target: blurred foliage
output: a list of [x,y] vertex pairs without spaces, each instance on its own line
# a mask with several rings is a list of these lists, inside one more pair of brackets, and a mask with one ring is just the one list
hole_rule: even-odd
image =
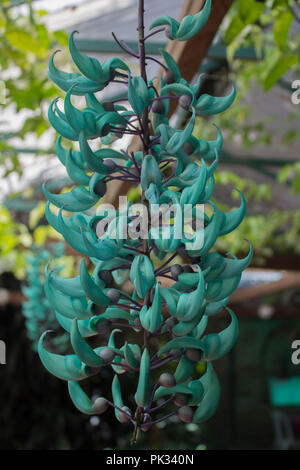
[[264,2],[253,0],[237,0],[234,4],[228,16],[224,25],[224,35],[227,46],[227,54],[230,61],[233,59],[235,51],[242,45],[253,45],[260,57],[264,53],[264,59],[254,68],[255,74],[255,79],[264,87],[265,91],[270,90],[284,74],[292,69],[297,73],[300,67],[299,58],[299,41],[300,35],[299,30],[293,30],[292,25],[293,21],[300,22],[300,2],[293,0],[267,0]]
[[12,271],[19,278],[24,277],[25,271],[25,263],[24,254],[31,245],[32,243],[32,238],[27,228],[24,224],[14,222],[9,212],[5,207],[0,205],[0,273],[6,271]]
[[[25,324],[27,331],[27,336],[31,341],[33,350],[36,351],[38,341],[42,333],[46,330],[51,330],[55,332],[60,332],[60,334],[54,337],[53,342],[58,352],[65,352],[68,342],[68,335],[59,327],[54,310],[45,296],[44,290],[45,274],[45,269],[52,259],[55,260],[55,268],[66,276],[71,276],[75,273],[73,263],[66,263],[66,260],[70,261],[70,257],[65,257],[65,244],[62,242],[48,243],[44,246],[39,246],[33,245],[29,253],[25,257],[27,265],[26,268],[26,283],[22,287],[22,293],[27,297],[27,301],[23,302],[22,307],[22,312],[25,318]],[[32,210],[29,225],[35,226],[39,219]]]
[[296,162],[295,164],[290,164],[285,166],[279,173],[278,178],[281,183],[286,183],[290,184],[293,190],[298,194],[300,194],[300,162]]
[[47,78],[47,63],[54,45],[67,45],[67,36],[63,31],[49,32],[44,24],[42,24],[41,19],[45,12],[41,11],[33,11],[31,1],[28,0],[28,14],[23,14],[21,9],[11,8],[11,1],[3,0],[0,4],[0,82],[5,83],[5,101],[1,105],[2,116],[0,123],[5,124],[5,109],[13,109],[17,123],[12,133],[0,136],[0,165],[3,170],[4,177],[13,172],[22,173],[22,167],[18,153],[14,150],[14,146],[9,141],[10,136],[25,139],[26,135],[31,134],[37,138],[41,137],[46,130],[50,127],[45,112],[48,102],[57,95],[57,89]]
[[[290,98],[292,94],[292,82],[300,75],[300,1],[290,0],[267,0],[263,2],[254,0],[236,0],[225,19],[221,29],[227,48],[227,58],[229,63],[231,76],[239,91],[235,106],[219,118],[221,127],[227,129],[230,137],[236,135],[238,129],[242,144],[246,147],[253,145],[262,144],[268,145],[273,138],[268,125],[272,120],[281,118],[280,113],[276,116],[269,116],[267,120],[258,123],[256,119],[252,119],[253,124],[248,124],[251,114],[251,104],[245,106],[245,99],[253,84],[257,85],[267,92],[277,84],[283,85],[286,90],[290,90]],[[292,113],[285,121],[285,132],[281,140],[282,145],[288,146],[292,141],[299,138],[297,130],[288,126],[300,118],[300,107],[295,105]],[[240,46],[254,47],[259,60],[255,61],[235,59],[235,53]],[[247,125],[243,124],[246,119]]]
[[237,230],[235,234],[230,234],[226,237],[220,238],[215,245],[218,250],[226,252],[230,247],[230,251],[234,253],[247,253],[247,244],[244,239],[250,239],[255,247],[255,260],[257,264],[264,264],[264,259],[272,256],[276,253],[284,252],[291,253],[300,253],[299,239],[300,229],[300,212],[296,211],[287,211],[285,212],[274,210],[266,214],[248,215]]
[[[4,272],[11,272],[19,279],[24,279],[26,274],[26,255],[30,253],[32,246],[42,247],[45,243],[47,239],[55,239],[60,240],[62,237],[50,226],[41,224],[41,220],[44,216],[45,202],[40,201],[34,209],[30,212],[28,225],[24,223],[19,223],[15,222],[7,208],[0,204],[0,274]],[[65,274],[69,275],[73,274],[74,262],[73,257],[67,256],[63,256],[60,260],[64,266]]]
[[[280,113],[258,120],[251,102],[247,98],[253,91],[253,86],[257,86],[268,92],[277,84],[283,85],[285,89],[290,91],[289,100],[292,94],[292,82],[300,75],[300,1],[288,0],[236,0],[223,21],[221,32],[227,47],[227,69],[212,77],[214,87],[229,76],[235,84],[238,91],[235,103],[230,109],[214,118],[214,123],[222,130],[226,142],[233,140],[246,150],[258,145],[264,147],[271,145],[274,134],[274,121],[282,120]],[[254,243],[256,262],[262,257],[270,257],[276,252],[299,252],[300,222],[300,212],[274,210],[266,214],[249,214],[241,225],[235,232],[218,240],[216,245],[219,250],[243,253],[247,248],[243,238],[248,238]],[[272,188],[270,183],[257,184],[254,180],[239,177],[236,173],[220,170],[216,175],[216,184],[237,188],[243,191],[247,200],[258,201],[270,201],[272,197]],[[295,123],[300,119],[300,106],[294,105],[293,110],[279,127],[284,131],[281,140],[282,149],[287,148],[292,142],[299,139],[299,134],[295,128]],[[284,185],[283,190],[291,189],[300,194],[300,166],[297,162],[285,166],[277,173],[277,180]],[[239,47],[253,47],[261,60],[254,61],[235,58],[235,53]],[[213,126],[207,126],[207,122],[198,121],[196,136],[205,139],[214,139],[216,132]]]

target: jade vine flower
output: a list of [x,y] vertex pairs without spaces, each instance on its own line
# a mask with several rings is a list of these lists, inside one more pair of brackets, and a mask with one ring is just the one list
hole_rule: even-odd
[[[59,258],[64,255],[64,243],[58,242],[47,245],[47,248],[43,248],[33,245],[30,251],[26,256],[27,267],[26,272],[26,281],[22,287],[22,293],[26,296],[27,300],[22,303],[22,313],[25,319],[25,325],[28,337],[31,342],[32,348],[35,352],[37,349],[37,345],[41,334],[45,329],[54,331],[59,329],[53,307],[45,296],[44,289],[44,283],[43,276],[46,265],[52,257]],[[67,346],[67,334],[56,336],[54,343],[55,347],[64,352]]]
[[[179,68],[169,53],[161,51],[165,73],[161,80],[148,80],[146,69],[145,41],[143,21],[143,1],[139,0],[139,53],[131,52],[140,61],[141,75],[136,77],[121,59],[111,59],[101,64],[78,50],[72,32],[69,43],[71,55],[79,73],[67,73],[56,69],[53,55],[50,61],[49,76],[66,94],[63,112],[55,101],[49,107],[49,120],[59,135],[56,146],[57,156],[76,185],[71,191],[53,195],[44,184],[44,193],[47,199],[46,216],[49,222],[73,248],[90,260],[90,267],[82,259],[78,277],[65,280],[50,271],[46,271],[45,292],[59,323],[69,333],[73,354],[61,355],[49,351],[44,347],[45,332],[40,339],[38,349],[41,361],[52,374],[68,382],[68,391],[76,408],[90,415],[104,413],[109,406],[114,407],[116,420],[133,423],[134,428],[133,443],[139,429],[146,431],[155,423],[176,414],[184,422],[200,423],[209,419],[216,409],[220,394],[219,382],[213,367],[213,361],[223,356],[233,347],[238,335],[238,320],[227,304],[230,296],[239,284],[242,272],[250,263],[253,252],[251,243],[248,255],[243,260],[231,255],[224,256],[212,250],[217,238],[231,232],[241,223],[246,211],[245,199],[240,192],[240,208],[228,213],[222,212],[211,200],[214,188],[214,176],[223,142],[221,131],[217,129],[216,141],[198,140],[193,134],[196,116],[216,114],[226,110],[235,100],[235,88],[224,98],[199,93],[201,82],[191,85],[181,77]],[[211,210],[202,214],[202,226],[193,231],[192,237],[178,236],[182,223],[176,213],[169,226],[149,226],[145,238],[121,236],[125,225],[132,226],[136,217],[117,210],[114,225],[109,220],[106,232],[99,235],[96,227],[104,221],[103,215],[84,212],[95,206],[106,193],[107,185],[115,181],[127,181],[141,188],[141,201],[147,208],[155,204],[175,205],[182,209],[188,203],[191,207],[191,219],[197,220],[195,206],[203,204]],[[150,27],[164,26],[167,36],[175,40],[187,40],[201,29],[209,17],[211,1],[207,0],[201,12],[186,17],[179,23],[170,17],[159,17]],[[99,397],[93,402],[79,384],[81,380],[100,374],[103,367],[110,367],[113,373],[111,397]],[[130,110],[114,101],[101,100],[94,94],[115,82],[121,83],[127,91]],[[168,119],[171,98],[190,115],[183,130],[174,129]],[[142,149],[133,153],[127,149],[120,151],[105,147],[125,135],[133,135],[140,139]],[[205,333],[210,318],[225,309],[229,312],[230,324],[220,333]],[[124,392],[124,383],[127,376],[136,377],[136,392],[131,402]],[[72,95],[83,96],[87,105],[81,110],[72,104]],[[79,150],[67,149],[62,145],[62,137],[79,143]],[[195,366],[200,360],[205,371],[199,378]],[[90,139],[102,144],[100,149],[92,150]],[[99,339],[97,348],[90,345],[89,337]],[[183,259],[185,264],[174,264],[175,257]],[[130,52],[130,48],[116,39],[121,47]],[[124,290],[124,281],[130,284],[131,290]],[[197,248],[191,248],[191,240],[198,243]],[[133,344],[128,341],[133,337],[137,338]],[[169,410],[167,415],[162,414],[164,408]],[[59,208],[55,212],[49,203]],[[74,213],[67,217],[65,211]]]

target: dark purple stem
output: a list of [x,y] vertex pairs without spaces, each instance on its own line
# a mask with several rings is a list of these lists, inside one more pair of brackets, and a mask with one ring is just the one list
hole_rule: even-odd
[[106,402],[111,406],[121,412],[125,414],[129,417],[130,417],[130,421],[134,424],[135,424],[135,422],[130,414],[123,410],[117,406],[113,404],[113,403],[106,399]]
[[172,355],[172,356],[167,359],[165,357],[163,361],[158,362],[151,366],[151,370],[153,370],[161,367],[167,364],[173,360],[174,360],[178,357]]
[[124,44],[121,44],[125,41],[121,41],[121,42],[117,39],[116,35],[112,32],[112,35],[114,39],[117,43],[121,49],[127,53],[128,53],[136,58],[139,58],[139,56],[133,51],[128,50],[125,46]]
[[130,269],[131,265],[120,265],[116,266],[108,270],[111,272],[115,270],[122,269]]
[[[175,415],[176,413],[177,415],[177,411],[178,410],[174,411],[163,417],[151,422],[147,423],[146,427],[150,427],[151,426],[167,419],[170,417]],[[143,427],[142,425],[141,427]]]
[[157,274],[159,272],[168,264],[177,256],[177,252],[173,253],[162,265],[155,270],[155,274]]
[[153,408],[147,409],[147,412],[150,413],[156,412],[158,410],[165,406],[172,401],[175,395],[174,393],[170,398],[161,404]]
[[176,99],[180,98],[177,96],[173,96],[173,95],[171,96],[159,96],[155,98],[152,99],[152,101],[158,101],[166,99]]
[[152,391],[149,403],[146,409],[145,408],[145,412],[146,412],[150,409],[153,402],[155,392],[159,386],[160,384],[158,380],[157,382],[154,386],[152,390]]
[[151,60],[157,63],[163,68],[164,68],[165,71],[168,71],[168,69],[162,62],[157,59],[150,56],[145,56],[146,61],[147,60]]
[[123,40],[120,41],[124,47],[128,52],[129,53],[136,58],[139,58],[138,54]]
[[139,371],[139,368],[136,368],[128,365],[122,364],[115,362],[111,362],[110,365],[114,365],[122,368],[128,371]]
[[133,152],[131,152],[130,157],[133,162],[135,167],[139,174],[141,173],[141,170],[136,160]]

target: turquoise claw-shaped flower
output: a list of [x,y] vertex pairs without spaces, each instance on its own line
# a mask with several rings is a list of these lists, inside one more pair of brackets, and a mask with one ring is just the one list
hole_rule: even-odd
[[138,255],[133,261],[131,266],[130,273],[130,279],[137,293],[140,298],[144,298],[147,292],[154,286],[156,278],[155,277],[154,269],[152,261],[145,255]]
[[206,23],[209,17],[211,9],[211,0],[206,0],[205,4],[202,10],[198,13],[194,15],[189,15],[183,18],[180,23],[173,18],[169,16],[163,16],[158,18],[151,24],[149,29],[151,29],[158,26],[167,25],[166,32],[167,37],[172,40],[184,41],[190,39],[200,31]]

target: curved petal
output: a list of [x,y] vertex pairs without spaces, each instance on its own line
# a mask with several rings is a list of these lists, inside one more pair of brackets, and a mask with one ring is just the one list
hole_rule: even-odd
[[100,367],[103,362],[102,360],[86,342],[81,335],[78,327],[77,320],[73,319],[71,327],[70,336],[71,343],[75,353],[79,358],[82,362],[91,367]]
[[90,371],[80,360],[76,355],[67,355],[65,356],[57,354],[52,353],[46,350],[43,345],[43,342],[47,332],[44,332],[41,337],[38,344],[38,353],[42,363],[47,370],[52,374],[61,379],[69,381],[75,381],[82,380],[86,378],[91,375]]
[[93,405],[91,400],[76,381],[68,381],[68,389],[70,397],[73,403],[78,410],[85,414],[91,415],[95,415],[95,411],[93,409]]

